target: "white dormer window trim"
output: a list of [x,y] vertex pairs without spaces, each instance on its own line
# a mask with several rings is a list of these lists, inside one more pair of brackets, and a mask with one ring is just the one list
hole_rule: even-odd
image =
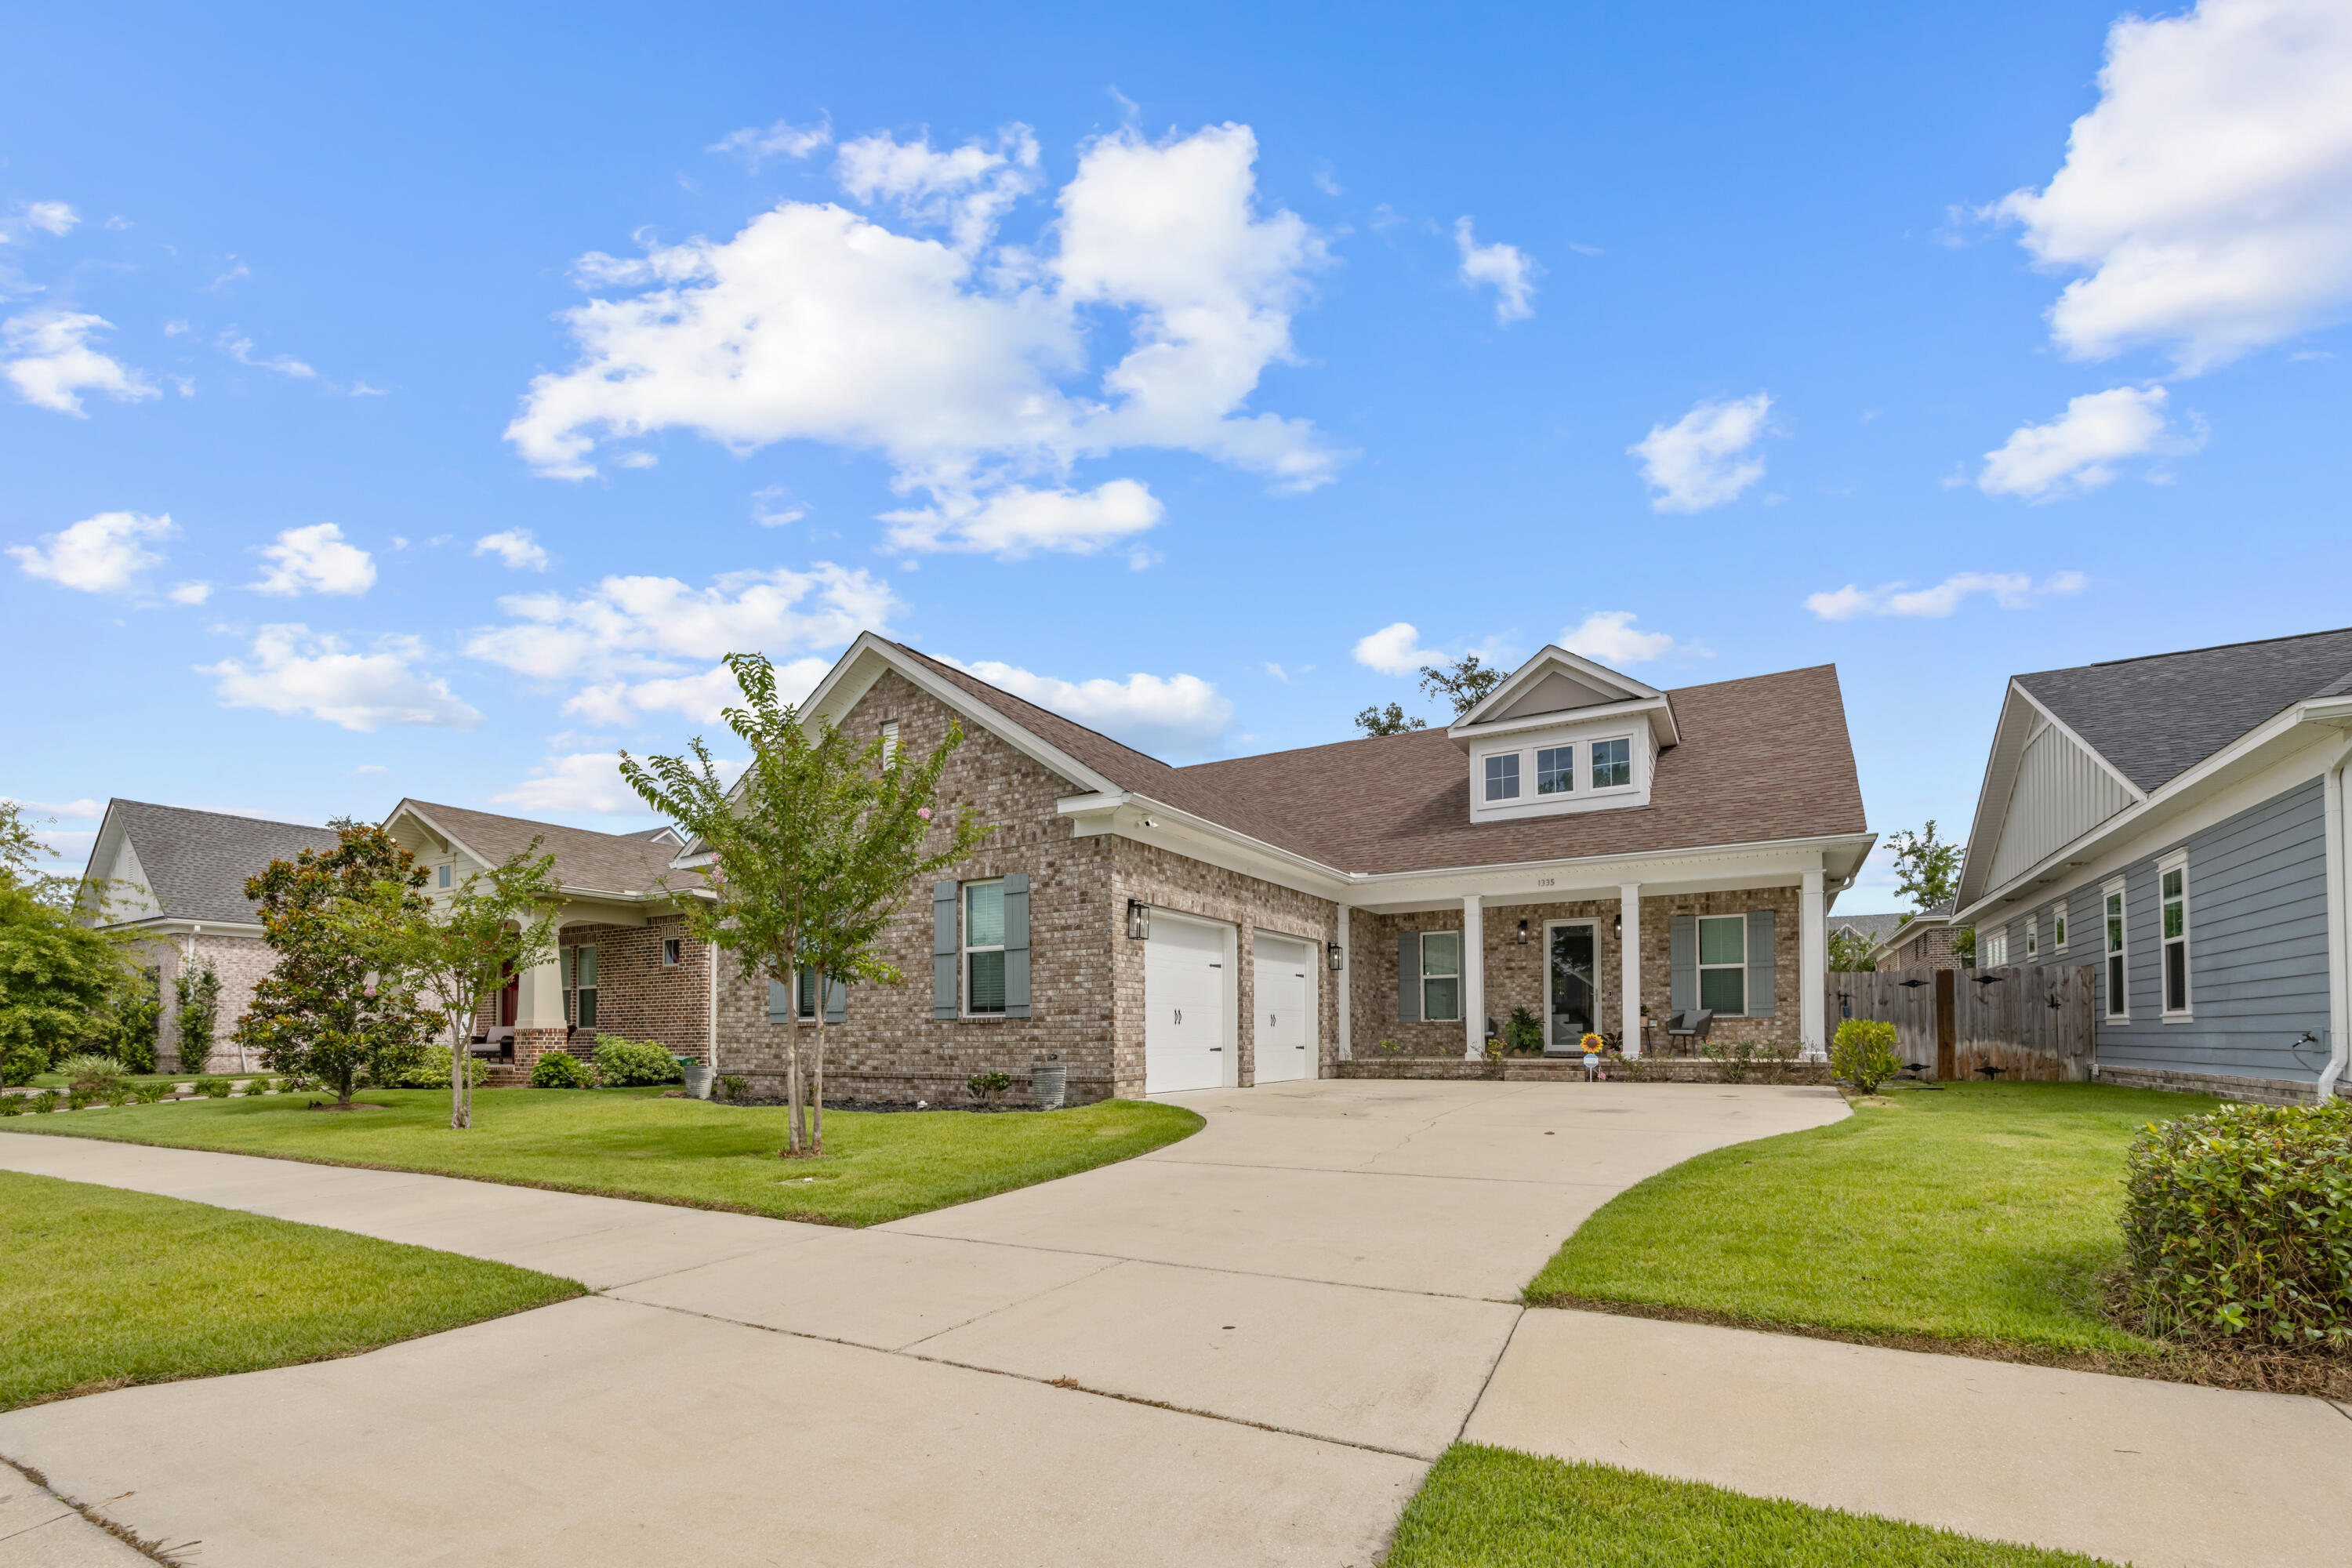
[[[1655,755],[1642,729],[1629,723],[1563,734],[1529,736],[1524,743],[1474,743],[1468,763],[1471,779],[1471,815],[1474,821],[1510,820],[1643,803],[1648,797]],[[1557,731],[1570,729],[1556,720],[1548,728]],[[1601,779],[1620,777],[1623,783],[1601,784]]]

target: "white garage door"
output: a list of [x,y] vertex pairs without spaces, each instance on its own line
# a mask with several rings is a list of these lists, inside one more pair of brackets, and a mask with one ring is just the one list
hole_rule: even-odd
[[1146,953],[1146,1090],[1150,1093],[1218,1088],[1223,1084],[1223,1024],[1226,1009],[1225,932],[1218,926],[1177,919],[1154,910]]
[[1311,950],[1306,943],[1260,935],[1255,940],[1254,984],[1255,1082],[1261,1084],[1314,1077],[1310,1001]]

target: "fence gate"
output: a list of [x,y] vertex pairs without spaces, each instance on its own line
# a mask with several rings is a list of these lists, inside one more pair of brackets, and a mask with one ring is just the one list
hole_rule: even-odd
[[1979,1068],[1999,1068],[1998,1078],[2076,1081],[2088,1079],[2095,1052],[2095,969],[2091,966],[2036,965],[1987,969],[1832,972],[1825,977],[1831,1029],[1846,1017],[1892,1021],[1897,1028],[1897,1056],[1921,1076],[1949,1079],[1976,1076]]

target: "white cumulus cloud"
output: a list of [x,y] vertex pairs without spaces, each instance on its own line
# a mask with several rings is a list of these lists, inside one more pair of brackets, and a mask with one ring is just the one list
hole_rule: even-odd
[[1473,219],[1466,216],[1458,218],[1454,232],[1460,256],[1459,279],[1469,288],[1493,287],[1496,293],[1495,310],[1496,323],[1504,325],[1533,315],[1534,276],[1539,269],[1534,260],[1517,247],[1497,242],[1481,246],[1475,241]]
[[344,542],[339,525],[323,523],[281,531],[274,542],[259,551],[268,566],[261,578],[247,586],[262,593],[290,597],[308,592],[352,596],[366,593],[376,582],[376,569],[368,552]]
[[2098,105],[2073,124],[2066,161],[2045,189],[2011,194],[1994,211],[2021,225],[2024,247],[2043,265],[2082,274],[2065,287],[2049,316],[2055,342],[2073,353],[2096,359],[2139,342],[2168,343],[2184,371],[2195,372],[2343,316],[2352,306],[2352,9],[2338,0],[2206,0],[2189,11],[2153,19],[2127,14],[2110,28]]
[[705,150],[738,157],[754,173],[771,157],[804,158],[830,144],[834,139],[829,117],[812,126],[795,126],[782,119],[764,128],[746,127],[730,132]]
[[186,605],[201,605],[207,602],[213,590],[213,585],[207,582],[197,580],[177,584],[167,592],[166,597],[173,603]]
[[53,310],[29,311],[12,318],[0,328],[0,369],[22,398],[35,405],[86,418],[79,394],[97,391],[121,402],[160,396],[160,390],[150,378],[89,346],[89,340],[101,331],[112,330],[109,321],[93,314]]
[[2121,387],[2072,398],[2063,413],[2051,423],[2021,426],[1999,448],[1988,454],[1976,483],[1987,494],[2017,496],[2036,503],[2099,489],[2117,477],[2116,464],[2129,458],[2185,453],[2202,444],[2202,428],[2177,434],[2167,423],[2168,390],[2153,385],[2146,388]]
[[120,592],[132,586],[139,574],[162,562],[163,556],[146,546],[173,536],[177,531],[168,514],[152,516],[121,511],[97,514],[42,538],[39,545],[6,547],[26,574],[90,593]]
[[14,212],[0,218],[0,245],[21,238],[32,230],[56,237],[64,237],[82,221],[70,205],[61,201],[31,201],[19,204]]
[[1360,639],[1352,651],[1357,662],[1391,677],[1409,675],[1424,666],[1444,663],[1444,654],[1420,647],[1417,629],[1411,623],[1396,622]]
[[499,601],[513,622],[476,633],[465,651],[538,682],[577,687],[564,709],[597,723],[625,723],[646,712],[672,710],[706,721],[738,694],[731,674],[719,660],[730,652],[763,652],[779,661],[779,682],[789,697],[804,694],[831,665],[824,658],[785,658],[790,654],[843,647],[865,629],[881,630],[898,605],[887,584],[866,572],[823,563],[802,574],[784,569],[723,574],[700,590],[672,577],[608,576],[583,593],[550,592],[511,595]]
[[475,555],[496,554],[510,569],[545,572],[551,562],[548,552],[534,541],[531,530],[513,529],[490,534],[477,540],[473,552]]
[[196,671],[215,678],[215,696],[224,707],[256,707],[279,715],[315,717],[353,731],[371,732],[390,724],[471,730],[481,724],[481,714],[451,693],[446,682],[419,669],[425,649],[415,638],[395,637],[380,639],[371,653],[353,652],[336,636],[314,633],[301,624],[260,626],[246,659],[231,658]]
[[1143,751],[1182,757],[1197,754],[1221,738],[1232,724],[1233,706],[1212,683],[1185,673],[1165,678],[1139,672],[1121,681],[1100,678],[1076,682],[1034,673],[1024,668],[992,660],[967,664],[951,658],[947,661],[987,682]]
[[[1247,408],[1267,367],[1294,359],[1290,325],[1312,272],[1327,261],[1322,237],[1293,213],[1262,208],[1254,174],[1257,143],[1247,127],[1224,124],[1155,143],[1127,131],[1086,144],[1041,246],[1003,243],[995,226],[1034,179],[1035,144],[1023,127],[947,151],[872,136],[845,144],[835,172],[850,201],[889,208],[905,233],[840,205],[785,201],[729,238],[654,247],[637,263],[597,258],[579,269],[583,283],[640,291],[592,300],[566,315],[579,363],[534,380],[507,435],[528,462],[548,475],[580,479],[597,471],[600,445],[671,428],[690,429],[740,453],[794,438],[881,454],[916,504],[889,515],[902,549],[1092,551],[1150,527],[1159,510],[1139,480],[1116,479],[1082,489],[1070,481],[1075,463],[1131,447],[1187,450],[1268,477],[1278,490],[1308,489],[1331,479],[1342,458],[1309,423]],[[1093,343],[1117,341],[1122,327],[1128,349],[1115,363],[1098,363]]]
[[1564,629],[1556,640],[1559,647],[1612,667],[1654,660],[1676,652],[1695,652],[1667,633],[1635,628],[1636,613],[1626,611],[1598,611],[1590,615],[1579,625]]
[[2075,595],[2089,584],[2085,574],[2068,570],[2036,582],[2029,574],[1961,572],[1928,587],[1916,588],[1898,581],[1865,590],[1854,584],[1807,596],[1805,606],[1822,620],[1843,621],[1862,617],[1902,616],[1937,618],[1949,617],[1972,595],[1990,595],[2001,609],[2026,610],[2050,598]]
[[509,791],[493,795],[494,801],[530,811],[564,811],[603,813],[642,812],[646,808],[620,775],[618,752],[581,752],[552,757]]
[[1754,449],[1765,433],[1771,399],[1762,392],[1732,401],[1702,401],[1672,426],[1654,426],[1646,437],[1628,451],[1640,458],[1643,479],[1654,490],[1653,510],[1661,512],[1696,512],[1732,501],[1764,476],[1766,462]]

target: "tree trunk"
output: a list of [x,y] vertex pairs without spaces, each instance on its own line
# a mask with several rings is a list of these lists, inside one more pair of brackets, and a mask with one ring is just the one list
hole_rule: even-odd
[[470,1025],[473,1008],[467,1009],[465,1023],[461,1026],[455,1008],[451,1011],[453,1070],[451,1126],[454,1131],[470,1129],[470,1094],[471,1087]]
[[786,981],[788,1145],[783,1157],[797,1158],[802,1154],[803,1142],[803,1110],[797,1038],[797,1007],[791,981]]
[[814,1077],[814,1123],[810,1150],[813,1158],[823,1154],[823,1121],[825,1052],[826,982],[821,975],[817,986],[816,1039]]

